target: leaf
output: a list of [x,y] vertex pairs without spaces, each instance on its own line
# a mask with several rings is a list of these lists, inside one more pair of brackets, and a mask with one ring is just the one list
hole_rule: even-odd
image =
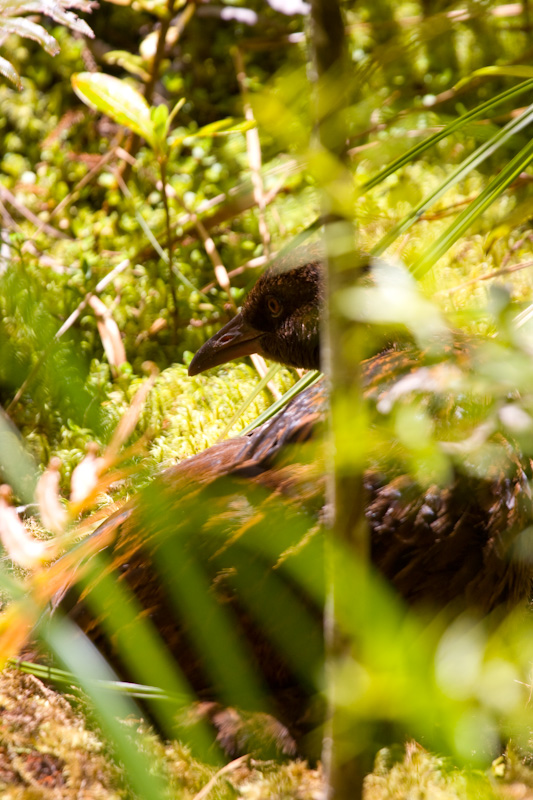
[[78,17],[74,14],[59,7],[59,3],[46,8],[44,12],[56,22],[63,25],[75,32],[90,38],[94,38],[94,33],[86,22]]
[[221,135],[225,135],[237,132],[245,132],[248,130],[257,126],[256,120],[242,120],[241,122],[235,123],[232,117],[226,119],[217,121],[209,124],[202,127],[192,135],[197,136],[205,137]]
[[139,78],[146,83],[151,77],[144,67],[144,62],[142,58],[126,51],[118,50],[114,50],[104,54],[103,59],[106,64],[117,65],[131,74]]
[[0,538],[7,555],[16,563],[26,569],[31,569],[37,566],[44,560],[51,555],[49,542],[35,539],[31,536],[25,526],[20,519],[16,510],[11,504],[11,490],[10,486],[2,485],[0,489]]
[[17,602],[10,605],[1,612],[0,617],[0,665],[2,669],[5,665],[6,661],[10,658],[18,656],[27,641],[35,623],[35,616],[29,608],[27,603]]
[[126,362],[126,355],[119,328],[116,322],[112,317],[108,308],[97,296],[93,295],[89,298],[88,303],[95,313],[97,320],[97,325],[100,337],[105,353],[110,364],[116,367]]
[[531,140],[501,171],[480,194],[457,218],[449,227],[411,268],[412,273],[417,277],[422,277],[451,246],[455,242],[459,239],[479,216],[487,209],[533,160],[533,144]]
[[75,468],[72,473],[70,499],[71,503],[78,504],[82,503],[97,487],[100,476],[106,465],[106,459],[97,456],[98,446],[95,442],[89,442],[87,446],[87,454]]
[[454,86],[454,90],[461,88],[477,77],[488,76],[505,76],[529,79],[533,78],[533,67],[529,65],[503,65],[501,66],[489,66],[476,70],[466,77],[461,80]]
[[161,104],[150,109],[150,115],[154,133],[154,138],[161,150],[164,146],[168,132],[169,120],[168,106]]
[[405,153],[384,168],[372,178],[366,181],[361,188],[365,192],[375,187],[389,176],[395,173],[402,167],[416,160],[425,151],[453,133],[463,128],[474,120],[482,117],[506,101],[513,100],[523,93],[531,91],[533,87],[533,80],[529,80],[492,98],[456,119],[436,133],[411,148]]
[[14,34],[35,41],[40,44],[47,53],[53,56],[57,55],[60,50],[58,43],[42,26],[22,17],[10,18],[0,18],[0,32]]
[[146,139],[149,144],[153,146],[154,142],[154,133],[153,126],[150,116],[150,108],[144,97],[126,82],[102,73],[85,73],[74,74],[71,79],[74,90],[80,99],[90,107],[105,114],[119,124],[124,126]]
[[67,513],[60,501],[59,482],[60,476],[59,472],[60,462],[59,458],[55,457],[50,460],[49,465],[39,479],[35,492],[36,500],[39,506],[40,513],[43,524],[48,530],[60,534],[64,532],[67,522]]
[[186,102],[186,98],[182,97],[177,101],[168,118],[168,123],[169,129],[172,124],[177,114],[181,109]]
[[512,120],[503,128],[498,130],[496,134],[483,144],[470,155],[438,186],[436,190],[428,195],[416,206],[375,245],[371,251],[373,255],[380,255],[403,233],[407,231],[420,217],[425,211],[451,188],[466,177],[469,173],[475,169],[513,136],[533,121],[533,106],[529,106],[520,116]]
[[22,83],[18,74],[14,68],[9,61],[4,58],[0,56],[0,74],[7,78],[9,80],[20,90],[23,88]]
[[159,371],[156,365],[151,362],[145,362],[145,366],[151,373],[147,379],[143,382],[135,394],[129,407],[121,418],[114,432],[110,443],[104,455],[106,462],[110,462],[115,458],[119,451],[121,446],[127,441],[133,432],[139,419],[141,411],[158,375]]
[[229,135],[235,133],[243,133],[257,126],[256,120],[244,120],[235,124],[233,118],[228,118],[214,122],[202,127],[196,131],[170,137],[170,147],[175,147],[187,139],[197,137],[213,137]]

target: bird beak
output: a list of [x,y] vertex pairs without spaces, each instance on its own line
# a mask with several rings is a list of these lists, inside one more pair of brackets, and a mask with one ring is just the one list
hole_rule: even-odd
[[188,376],[194,376],[216,366],[218,366],[240,357],[263,352],[258,341],[264,332],[259,331],[246,322],[240,312],[214,335],[197,351],[188,368]]

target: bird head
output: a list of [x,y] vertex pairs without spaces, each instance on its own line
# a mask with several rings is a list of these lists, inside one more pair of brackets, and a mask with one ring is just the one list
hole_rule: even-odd
[[319,244],[301,246],[278,258],[256,283],[250,292],[239,313],[200,348],[189,365],[188,374],[192,376],[240,357],[257,353],[269,359],[289,366],[318,369],[320,364],[319,319],[322,296],[322,251]]

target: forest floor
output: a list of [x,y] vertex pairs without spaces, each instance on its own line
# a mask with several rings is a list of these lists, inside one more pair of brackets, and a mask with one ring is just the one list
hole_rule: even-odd
[[[6,669],[0,676],[0,796],[9,800],[111,800],[132,797],[127,787],[127,777],[115,763],[108,746],[95,725],[82,712],[78,698],[62,695],[37,678],[14,669]],[[533,798],[533,772],[524,756],[518,758],[510,748],[484,772],[457,768],[445,759],[430,754],[414,741],[405,746],[382,750],[377,754],[374,770],[365,780],[365,800],[424,800],[450,800],[466,798],[504,798],[522,800]],[[304,761],[262,762],[245,756],[234,760],[221,769],[197,761],[177,742],[165,743],[145,729],[147,746],[153,749],[154,760],[167,782],[166,797],[188,800],[217,800],[240,797],[250,800],[315,800],[321,796],[322,780],[320,767],[311,769]],[[145,726],[141,720],[124,720],[124,725],[134,730]]]

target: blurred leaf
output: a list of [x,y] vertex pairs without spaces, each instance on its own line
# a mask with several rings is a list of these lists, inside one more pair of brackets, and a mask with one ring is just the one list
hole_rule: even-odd
[[85,456],[72,472],[71,481],[70,502],[74,504],[81,504],[85,499],[91,495],[98,485],[100,476],[106,465],[106,459],[102,457],[97,456],[98,445],[93,442],[88,444],[87,448],[87,452]]
[[466,176],[492,155],[514,135],[533,122],[533,106],[529,106],[520,116],[512,120],[466,159],[442,182],[438,188],[417,205],[372,248],[372,253],[378,255],[385,251],[401,234],[406,232],[420,217],[427,210],[452,187],[466,178]]
[[75,674],[80,685],[91,699],[105,732],[124,767],[126,780],[138,796],[144,800],[163,797],[164,784],[150,749],[149,743],[121,722],[130,716],[137,720],[140,715],[138,707],[125,695],[107,688],[109,682],[117,681],[116,676],[95,647],[71,621],[56,613],[41,629],[41,635],[46,644],[59,660],[71,672]]
[[159,371],[155,364],[150,363],[146,365],[150,371],[150,375],[141,385],[135,393],[128,408],[122,416],[114,432],[110,442],[104,454],[104,459],[107,463],[111,463],[116,458],[121,447],[125,444],[132,434],[137,424],[144,405],[148,396],[151,391],[158,376]]
[[17,495],[25,502],[32,501],[37,480],[36,465],[21,439],[18,431],[4,413],[0,413],[0,466],[4,479],[14,490]]
[[[136,597],[126,584],[118,581],[106,553],[96,553],[90,558],[80,582],[85,589],[84,601],[91,610],[108,639],[113,642],[113,646],[122,662],[127,665],[133,679],[144,684],[159,686],[166,693],[182,700],[184,705],[193,703],[194,695],[178,666],[171,658],[161,638],[148,617],[144,615]],[[212,747],[212,738],[206,726],[191,730],[191,745],[199,749],[205,758]],[[150,710],[169,736],[172,732],[174,724],[174,710],[154,703]]]
[[458,217],[455,221],[436,241],[412,267],[413,274],[417,277],[422,277],[433,265],[468,229],[472,224],[501,194],[520,174],[533,160],[533,142],[529,142],[501,171],[489,184],[483,191]]
[[517,97],[533,88],[533,80],[522,83],[518,86],[501,93],[490,100],[462,115],[422,142],[415,145],[380,171],[377,175],[363,183],[362,189],[366,191],[375,187],[387,177],[413,161],[429,148],[456,131],[460,130],[467,124],[478,118],[483,116],[501,104]]
[[119,328],[112,316],[110,311],[102,300],[95,295],[91,295],[88,301],[96,316],[98,330],[106,356],[111,366],[117,367],[126,362],[126,355]]
[[533,67],[528,65],[502,65],[500,66],[487,66],[474,71],[470,75],[463,78],[454,86],[455,91],[462,88],[477,77],[488,76],[505,76],[529,79],[533,78]]
[[60,49],[55,39],[41,26],[27,19],[21,17],[17,18],[4,18],[0,17],[0,33],[9,34],[15,34],[19,36],[31,39],[40,44],[46,52],[53,56],[57,54]]
[[35,494],[39,508],[42,521],[46,529],[57,534],[64,533],[66,527],[68,516],[66,511],[60,501],[59,483],[60,479],[59,471],[61,463],[56,456],[50,462],[47,468],[42,474],[38,480]]
[[[145,83],[149,80],[150,76],[146,69],[145,61],[142,58],[127,51],[116,50],[105,53],[103,59],[105,63],[112,65],[117,65],[131,74],[139,78]],[[126,0],[126,2],[121,4],[128,5],[131,0]],[[111,2],[114,0],[108,0]]]
[[8,557],[25,569],[31,569],[39,565],[46,557],[51,558],[53,554],[49,543],[32,537],[29,533],[11,504],[11,492],[10,487],[0,485],[0,538]]
[[0,74],[7,78],[20,90],[22,89],[22,83],[18,74],[14,68],[8,60],[0,56]]
[[105,114],[119,124],[129,128],[135,133],[146,139],[149,144],[154,145],[154,131],[150,116],[150,108],[143,96],[127,83],[116,78],[102,73],[85,73],[74,74],[71,79],[74,90],[80,99],[90,107]]

